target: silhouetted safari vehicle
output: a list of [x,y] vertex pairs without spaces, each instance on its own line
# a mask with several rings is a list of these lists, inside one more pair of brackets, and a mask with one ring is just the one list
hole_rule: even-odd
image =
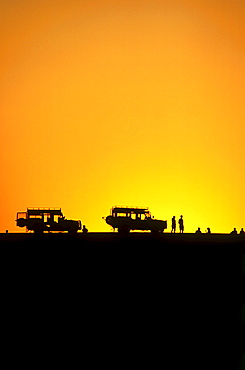
[[132,208],[128,207],[122,207],[116,206],[111,209],[111,214],[105,218],[106,223],[110,225],[115,229],[117,228],[118,232],[122,232],[127,233],[131,230],[148,230],[152,232],[163,232],[167,227],[167,221],[157,220],[152,218],[151,214],[147,208],[140,208],[136,207]]
[[18,227],[26,227],[28,231],[33,229],[34,233],[42,233],[45,231],[68,231],[68,233],[77,233],[77,231],[81,229],[81,221],[69,220],[65,219],[62,213],[61,208],[27,208],[27,212],[18,212],[16,222]]

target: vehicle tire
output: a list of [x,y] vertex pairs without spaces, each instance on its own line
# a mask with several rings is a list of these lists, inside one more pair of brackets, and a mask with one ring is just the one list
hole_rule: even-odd
[[122,225],[122,226],[118,228],[118,232],[121,233],[122,233],[126,234],[130,232],[130,227],[127,225]]
[[76,235],[77,234],[77,230],[75,229],[69,229],[68,232],[69,235]]
[[22,218],[21,218],[17,220],[17,226],[21,227],[25,227],[26,225],[26,219]]
[[34,233],[37,234],[42,234],[44,230],[44,225],[41,223],[35,223],[33,226]]
[[154,233],[155,234],[159,232],[159,230],[155,228],[153,228],[152,230],[151,228],[151,233]]

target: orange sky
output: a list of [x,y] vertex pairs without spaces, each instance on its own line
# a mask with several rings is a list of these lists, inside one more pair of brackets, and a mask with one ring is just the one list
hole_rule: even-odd
[[168,220],[170,232],[171,216],[184,214],[185,232],[194,232],[199,226],[203,232],[209,226],[212,232],[229,232],[234,228],[245,227],[245,180],[244,161],[245,153],[244,48],[245,32],[244,28],[245,0],[79,0],[0,0],[0,96],[1,140],[0,155],[1,183],[0,232],[18,232],[23,230],[15,226],[16,213],[30,207],[62,207],[66,218],[81,219],[90,231],[110,231],[102,217],[108,215],[112,205],[148,206],[156,218]]

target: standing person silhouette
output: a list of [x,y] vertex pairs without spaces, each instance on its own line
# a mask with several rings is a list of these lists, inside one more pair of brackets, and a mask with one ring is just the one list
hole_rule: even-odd
[[183,217],[181,214],[179,221],[178,220],[179,226],[180,233],[183,233],[184,229]]
[[175,216],[173,216],[172,219],[172,228],[171,233],[175,233],[176,229],[176,223]]

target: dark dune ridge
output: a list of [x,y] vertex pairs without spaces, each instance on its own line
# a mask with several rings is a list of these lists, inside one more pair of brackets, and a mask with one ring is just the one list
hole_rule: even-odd
[[244,305],[245,239],[239,235],[213,234],[167,234],[133,233],[124,236],[117,233],[91,233],[72,236],[65,234],[44,234],[39,236],[28,233],[24,234],[0,234],[0,246],[2,270],[5,271],[5,279],[20,292],[23,301],[23,290],[29,294],[27,298],[38,303],[42,311],[44,306],[55,307],[55,315],[62,313],[62,319],[69,317],[75,328],[81,320],[82,331],[81,335],[89,342],[98,340],[102,347],[105,340],[105,334],[110,336],[110,350],[124,358],[130,353],[135,364],[139,361],[152,367],[157,363],[168,368],[190,367],[199,368],[201,364],[209,368],[220,368],[241,369],[242,357],[244,350]]

